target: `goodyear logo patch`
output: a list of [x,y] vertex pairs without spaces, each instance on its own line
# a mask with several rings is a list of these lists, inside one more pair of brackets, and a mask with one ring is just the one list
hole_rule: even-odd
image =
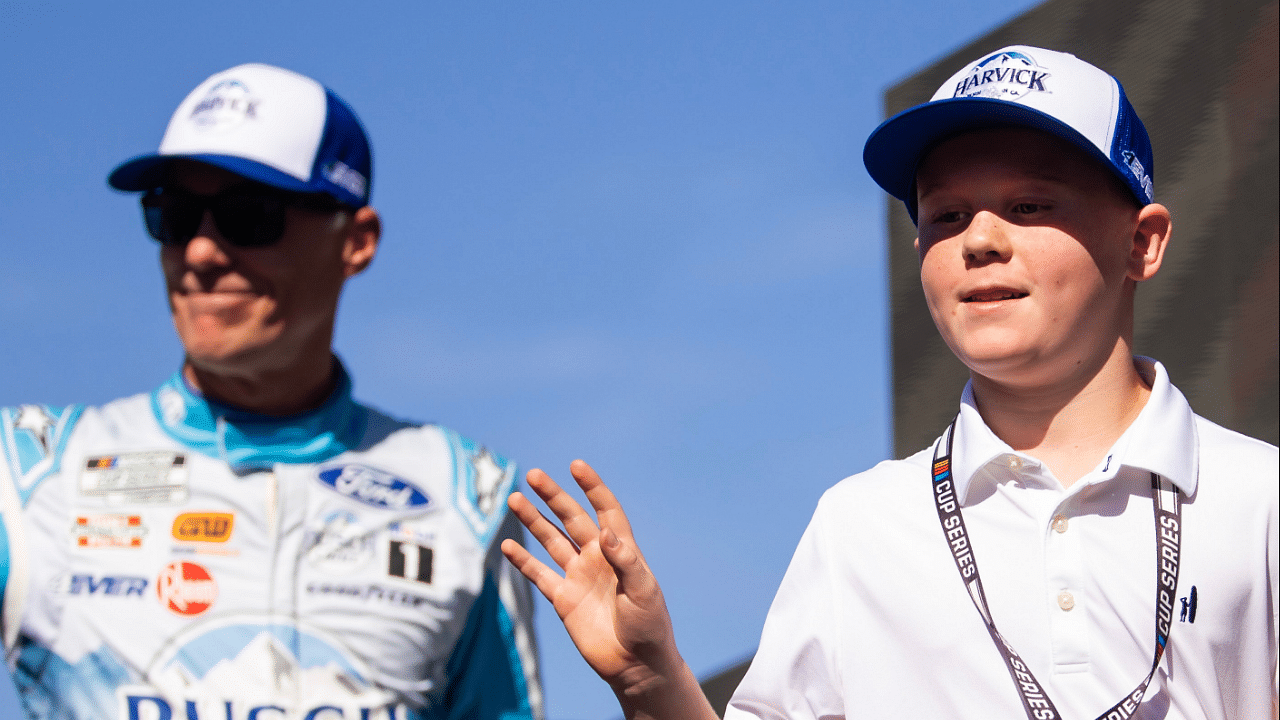
[[199,542],[224,543],[230,538],[234,525],[234,514],[219,512],[194,512],[179,514],[175,519],[172,526],[172,534],[175,539],[188,542]]
[[340,494],[368,505],[386,509],[398,510],[412,508],[426,508],[434,503],[420,488],[408,481],[381,470],[366,466],[353,464],[328,468],[319,472],[318,479]]

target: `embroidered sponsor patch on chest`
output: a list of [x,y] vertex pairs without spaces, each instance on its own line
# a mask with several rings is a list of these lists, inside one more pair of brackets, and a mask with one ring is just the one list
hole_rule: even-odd
[[138,576],[89,573],[75,573],[55,576],[49,587],[53,593],[76,596],[111,597],[127,597],[142,598],[148,585],[148,579]]
[[178,515],[173,522],[172,531],[173,537],[178,540],[188,542],[224,543],[230,538],[234,525],[234,514],[222,512],[191,512]]
[[303,555],[311,565],[322,572],[333,574],[348,574],[369,565],[375,554],[376,536],[373,530],[364,526],[353,512],[340,511],[328,514],[321,522],[310,528],[304,537]]
[[79,489],[83,496],[105,498],[109,505],[137,504],[163,504],[181,502],[188,496],[188,472],[185,454],[169,451],[150,451],[87,457],[80,476]]
[[182,615],[197,615],[207,610],[215,601],[218,595],[217,585],[209,571],[203,566],[194,562],[181,561],[169,563],[158,575],[156,585],[157,594],[161,603],[173,612]]
[[342,495],[370,506],[394,510],[417,509],[424,510],[433,505],[432,500],[419,487],[408,481],[381,470],[363,465],[352,464],[322,469],[317,476],[320,481]]
[[78,549],[115,548],[127,548],[134,549],[142,547],[147,530],[141,515],[132,514],[77,513],[72,515],[71,532],[71,546]]

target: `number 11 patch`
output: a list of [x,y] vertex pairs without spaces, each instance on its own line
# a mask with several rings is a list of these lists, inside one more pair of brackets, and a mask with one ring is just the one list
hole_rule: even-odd
[[393,576],[428,584],[432,582],[433,554],[432,548],[409,542],[392,540],[389,544],[389,551],[388,574]]

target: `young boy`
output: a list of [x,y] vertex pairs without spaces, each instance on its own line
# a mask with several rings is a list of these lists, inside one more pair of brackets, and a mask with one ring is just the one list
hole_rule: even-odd
[[[917,225],[922,284],[933,319],[950,348],[972,371],[956,419],[934,446],[845,480],[824,494],[770,609],[756,658],[725,717],[872,718],[1260,718],[1276,716],[1278,450],[1196,417],[1159,363],[1132,355],[1134,289],[1158,271],[1170,236],[1170,213],[1152,200],[1152,156],[1146,132],[1115,78],[1070,55],[1017,45],[980,58],[949,79],[929,102],[888,119],[870,136],[863,157],[874,180],[906,205]],[[584,462],[571,468],[598,514],[599,527],[542,472],[530,472],[529,483],[564,523],[566,539],[520,495],[510,505],[567,574],[563,579],[511,541],[502,549],[553,603],[586,660],[612,685],[629,717],[714,717],[677,650],[661,595],[618,503]]]

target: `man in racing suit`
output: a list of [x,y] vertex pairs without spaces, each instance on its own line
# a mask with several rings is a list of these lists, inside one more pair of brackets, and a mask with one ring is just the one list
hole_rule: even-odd
[[213,76],[197,87],[175,111],[158,152],[117,167],[108,181],[119,190],[141,191],[148,230],[159,242],[170,307],[186,355],[181,369],[155,391],[95,407],[28,405],[0,410],[0,589],[4,646],[22,701],[32,718],[155,720],[403,720],[410,718],[542,717],[528,586],[497,551],[502,539],[520,534],[504,503],[515,482],[515,464],[444,427],[403,422],[352,400],[350,376],[330,350],[338,298],[346,279],[364,270],[377,251],[379,216],[369,206],[370,155],[365,135],[352,111],[330,90],[304,76],[266,65],[243,65]]

